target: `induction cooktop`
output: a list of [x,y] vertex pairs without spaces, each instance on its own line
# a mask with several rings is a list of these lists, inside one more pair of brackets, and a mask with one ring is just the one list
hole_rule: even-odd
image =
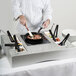
[[42,43],[34,44],[30,44],[25,41],[25,35],[20,35],[22,39],[23,39],[27,46],[36,45],[42,44],[46,44],[51,43],[42,33],[43,37],[43,42]]

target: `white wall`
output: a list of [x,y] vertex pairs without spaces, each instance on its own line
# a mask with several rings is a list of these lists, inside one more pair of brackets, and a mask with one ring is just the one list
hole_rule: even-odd
[[53,14],[53,22],[60,24],[60,26],[62,29],[69,28],[76,29],[76,0],[52,0]]
[[16,25],[14,21],[13,21],[12,8],[11,4],[11,0],[0,0],[0,29],[4,30],[6,33],[7,30],[11,30],[10,31],[15,33],[15,29]]
[[[51,0],[52,4],[51,2],[53,10],[53,21],[51,22],[53,22],[60,25],[61,30],[66,29],[64,28],[69,28],[76,29],[76,20],[75,22],[76,18],[76,0]],[[9,29],[11,32],[15,33],[16,32],[15,27],[16,29],[16,23],[13,22],[12,10],[11,7],[12,9],[11,4],[11,0],[0,0],[0,29],[3,29],[5,31]]]

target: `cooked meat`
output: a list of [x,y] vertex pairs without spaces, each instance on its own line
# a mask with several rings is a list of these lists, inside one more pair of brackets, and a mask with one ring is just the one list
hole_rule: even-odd
[[28,34],[27,38],[29,39],[33,39],[33,40],[37,39],[41,39],[41,36],[39,35],[33,35],[33,38],[31,38]]

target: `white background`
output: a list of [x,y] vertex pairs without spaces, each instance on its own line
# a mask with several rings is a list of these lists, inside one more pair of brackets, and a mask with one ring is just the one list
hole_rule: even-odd
[[[53,17],[52,24],[53,22],[60,25],[60,28],[61,30],[69,28],[72,29],[70,28],[75,29],[76,29],[76,0],[51,0],[51,2],[53,10]],[[17,26],[16,22],[13,21],[12,8],[11,4],[11,0],[0,0],[0,29],[3,29],[5,31],[9,30],[13,33],[16,33],[16,24]]]

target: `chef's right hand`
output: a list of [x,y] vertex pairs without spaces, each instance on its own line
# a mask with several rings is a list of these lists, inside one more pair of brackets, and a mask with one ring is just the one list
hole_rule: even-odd
[[20,17],[19,15],[20,23],[25,26],[26,24],[26,20],[25,16],[21,15]]

